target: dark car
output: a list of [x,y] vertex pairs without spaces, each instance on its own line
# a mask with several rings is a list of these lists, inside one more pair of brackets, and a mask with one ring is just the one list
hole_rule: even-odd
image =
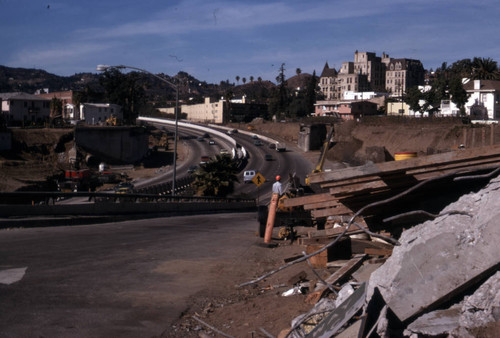
[[272,155],[268,154],[265,154],[265,160],[268,161],[272,161],[273,159]]
[[188,168],[187,172],[190,174],[194,173],[198,168],[198,166],[196,165],[192,165]]
[[115,186],[114,189],[115,193],[122,194],[132,193],[134,188],[134,186],[132,183],[128,182],[122,182]]

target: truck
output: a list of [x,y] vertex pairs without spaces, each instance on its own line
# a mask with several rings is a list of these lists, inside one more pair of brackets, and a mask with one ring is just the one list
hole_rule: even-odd
[[276,151],[279,152],[285,152],[286,150],[286,145],[284,143],[280,142],[276,142]]

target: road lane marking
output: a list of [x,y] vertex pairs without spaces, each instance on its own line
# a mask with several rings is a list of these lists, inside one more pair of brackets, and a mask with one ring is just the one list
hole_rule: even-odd
[[16,282],[20,280],[24,277],[27,267],[22,267],[24,268],[17,268],[4,270],[0,271],[0,284],[4,284],[8,285]]

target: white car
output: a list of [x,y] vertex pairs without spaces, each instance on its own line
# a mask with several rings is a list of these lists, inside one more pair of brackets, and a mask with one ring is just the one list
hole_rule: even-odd
[[256,171],[254,170],[246,170],[248,171],[244,171],[243,177],[244,183],[251,183],[253,178],[256,174]]

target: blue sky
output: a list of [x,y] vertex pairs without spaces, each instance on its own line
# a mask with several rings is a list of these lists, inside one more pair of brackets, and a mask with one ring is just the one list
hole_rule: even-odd
[[275,81],[280,64],[285,63],[286,78],[293,76],[299,67],[303,73],[321,73],[326,60],[331,67],[340,68],[342,62],[352,61],[355,50],[373,52],[379,56],[384,52],[395,58],[411,58],[421,60],[426,69],[436,68],[444,62],[452,63],[463,58],[488,57],[500,62],[500,7],[497,0],[341,0],[319,1],[290,0],[284,1],[244,0],[135,0],[0,0],[0,66],[42,69],[54,74],[66,76],[82,72],[96,72],[96,64],[125,65],[146,69],[151,72],[174,75],[179,71],[185,71],[202,81],[217,83],[228,80],[236,83],[235,76]]

